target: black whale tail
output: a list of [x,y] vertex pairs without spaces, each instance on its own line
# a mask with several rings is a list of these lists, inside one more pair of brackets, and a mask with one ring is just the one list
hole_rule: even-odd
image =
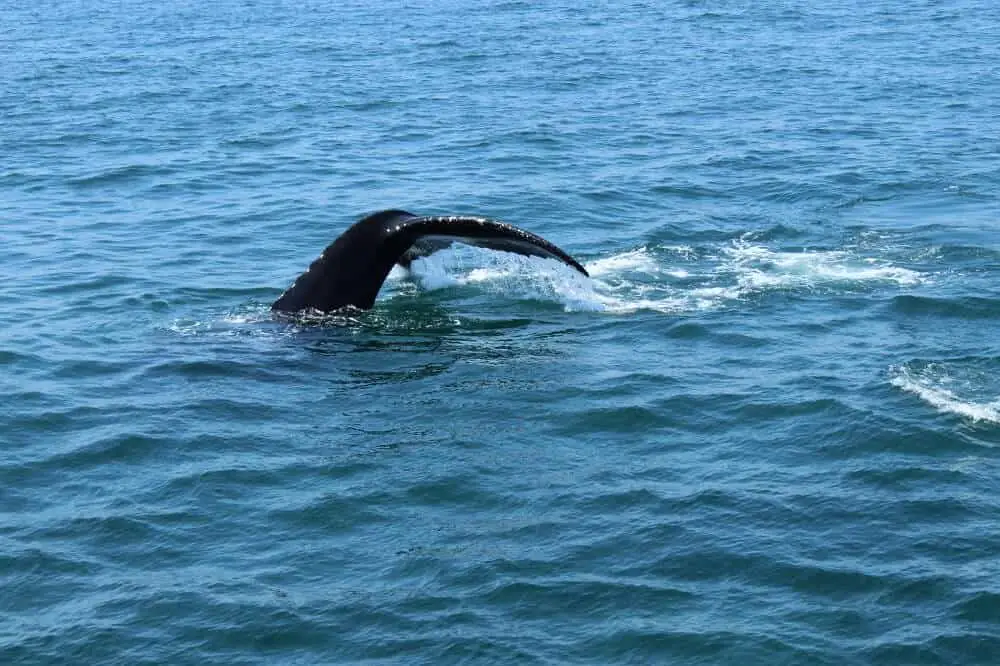
[[584,275],[589,275],[582,265],[558,247],[539,236],[505,223],[485,218],[466,216],[419,216],[400,210],[386,210],[368,216],[353,225],[331,244],[309,267],[271,306],[273,311],[294,312],[311,309],[326,312],[349,306],[364,309],[371,308],[380,289],[393,266],[398,263],[407,267],[414,258],[424,256],[457,242],[491,249],[556,259],[572,267]]

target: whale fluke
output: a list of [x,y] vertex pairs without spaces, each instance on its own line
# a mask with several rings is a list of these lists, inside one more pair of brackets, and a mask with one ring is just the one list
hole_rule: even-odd
[[271,306],[272,311],[293,312],[308,310],[329,312],[348,306],[364,309],[371,309],[381,287],[392,268],[397,263],[408,267],[412,260],[459,242],[490,249],[556,259],[572,267],[584,275],[589,275],[584,267],[561,249],[539,236],[500,221],[474,216],[418,216],[408,212],[394,209],[374,213],[355,223],[331,244],[322,253]]

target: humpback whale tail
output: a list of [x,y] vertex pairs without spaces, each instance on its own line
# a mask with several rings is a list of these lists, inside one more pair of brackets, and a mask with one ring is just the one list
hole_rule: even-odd
[[491,249],[556,259],[572,267],[584,275],[589,275],[581,264],[555,245],[537,235],[499,221],[474,216],[419,216],[400,210],[387,210],[372,214],[355,223],[331,244],[324,251],[271,306],[272,311],[293,312],[312,309],[328,312],[347,306],[370,310],[382,285],[395,264],[409,266],[413,259],[424,256],[457,242]]

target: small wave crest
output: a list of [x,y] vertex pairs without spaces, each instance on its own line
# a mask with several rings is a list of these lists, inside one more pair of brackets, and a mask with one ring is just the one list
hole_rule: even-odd
[[997,374],[981,367],[982,363],[964,362],[944,363],[932,362],[928,363],[911,363],[893,367],[890,371],[890,384],[916,396],[941,412],[952,414],[977,422],[1000,424],[1000,398],[995,394]]

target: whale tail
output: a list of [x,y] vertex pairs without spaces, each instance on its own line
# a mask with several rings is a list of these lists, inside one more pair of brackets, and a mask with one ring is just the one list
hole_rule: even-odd
[[568,265],[586,276],[587,272],[582,265],[558,247],[541,237],[503,222],[475,216],[418,216],[405,211],[393,209],[372,214],[354,224],[331,244],[271,306],[273,311],[294,312],[311,309],[326,312],[349,306],[364,309],[371,309],[382,285],[395,263],[407,266],[416,258],[430,254],[458,242],[490,249],[555,259]]

